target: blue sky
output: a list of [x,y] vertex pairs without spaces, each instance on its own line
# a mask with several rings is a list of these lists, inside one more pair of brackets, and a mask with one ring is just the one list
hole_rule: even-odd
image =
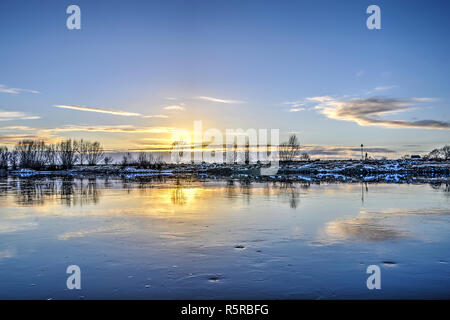
[[[167,144],[174,128],[192,129],[194,120],[202,120],[205,128],[279,128],[283,140],[291,132],[297,132],[306,150],[317,157],[337,157],[357,155],[351,148],[363,143],[374,151],[373,155],[393,157],[403,153],[424,153],[449,142],[449,40],[450,23],[448,16],[449,4],[445,1],[346,1],[98,1],[0,1],[0,144],[12,144],[20,138],[42,138],[52,141],[67,137],[98,139],[110,150],[137,150]],[[81,7],[81,30],[68,30],[66,9],[71,3]],[[368,30],[366,9],[371,3],[381,7],[381,30]]]

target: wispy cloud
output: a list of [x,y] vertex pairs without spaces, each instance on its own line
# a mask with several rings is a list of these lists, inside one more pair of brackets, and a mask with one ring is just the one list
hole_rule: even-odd
[[306,110],[307,109],[303,106],[306,106],[306,104],[304,100],[298,100],[296,101],[287,101],[282,103],[282,105],[286,105],[290,108],[289,111],[290,112],[298,112]]
[[391,85],[387,86],[378,86],[371,90],[367,91],[367,94],[371,94],[385,91],[390,90],[396,88],[398,88],[398,86],[394,85]]
[[298,107],[303,106],[305,105],[305,101],[303,100],[298,100],[296,101],[288,101],[281,103],[284,105],[288,105],[292,107]]
[[382,116],[408,111],[418,107],[417,104],[423,102],[429,102],[437,99],[431,98],[385,98],[381,97],[359,98],[355,98],[350,100],[345,100],[326,96],[322,97],[313,97],[308,99],[318,104],[314,107],[329,118],[337,120],[349,121],[354,122],[362,126],[380,126],[390,128],[408,128],[431,129],[450,129],[450,122],[435,120],[418,120],[414,121],[398,120],[390,120],[382,118]]
[[4,121],[21,120],[33,120],[41,118],[38,116],[29,115],[25,113],[21,112],[13,111],[8,111],[0,110],[0,121]]
[[292,108],[288,111],[291,112],[298,112],[303,111],[306,109],[304,108]]
[[0,91],[1,93],[14,94],[18,94],[22,92],[37,94],[40,92],[36,90],[24,89],[20,88],[16,88],[8,87],[2,84],[0,84]]
[[133,112],[131,112],[116,110],[100,108],[84,106],[66,105],[55,105],[53,106],[58,108],[65,109],[69,109],[81,111],[102,113],[123,116],[142,116],[142,114]]
[[175,129],[171,127],[134,127],[129,125],[109,126],[73,126],[67,126],[59,128],[52,128],[40,129],[44,132],[84,132],[82,131],[91,132],[107,132],[130,133],[170,133]]
[[234,100],[221,99],[212,97],[204,96],[197,96],[196,99],[199,99],[207,101],[222,103],[227,104],[240,104],[245,103],[244,101]]
[[145,115],[140,113],[132,112],[117,110],[103,108],[93,107],[84,106],[68,105],[54,105],[54,107],[64,109],[68,109],[87,112],[92,112],[108,114],[121,116],[132,117],[155,118],[169,118],[167,117],[169,116],[160,114],[154,115]]
[[181,111],[185,110],[185,107],[181,105],[172,105],[164,107],[165,110],[176,110]]
[[168,116],[166,115],[145,115],[147,116],[143,116],[143,118],[168,118]]
[[162,133],[165,134],[173,132],[176,129],[173,127],[162,126],[142,127],[135,127],[131,125],[102,126],[92,125],[94,126],[84,125],[66,125],[66,126],[50,128],[36,128],[25,126],[10,126],[0,127],[0,132],[13,132],[18,133],[17,136],[22,136],[25,138],[30,137],[34,134],[39,135],[52,135],[53,133],[76,132],[108,132],[115,133],[113,132],[122,133],[153,133],[158,134]]

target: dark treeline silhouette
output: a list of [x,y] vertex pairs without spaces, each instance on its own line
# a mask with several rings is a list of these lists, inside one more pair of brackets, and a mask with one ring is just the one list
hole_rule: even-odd
[[136,160],[132,153],[128,152],[123,155],[121,163],[121,167],[126,167],[131,166],[140,168],[145,169],[161,169],[163,162],[161,155],[154,156],[153,154],[145,152],[140,152]]
[[81,140],[76,140],[68,139],[55,144],[47,144],[42,140],[23,140],[18,142],[15,147],[10,150],[6,147],[0,147],[0,168],[5,170],[10,169],[15,170],[19,168],[24,168],[37,170],[48,169],[71,169],[74,165],[78,164],[82,165],[86,164],[91,166],[99,164],[105,157],[103,149],[99,142],[92,142]]

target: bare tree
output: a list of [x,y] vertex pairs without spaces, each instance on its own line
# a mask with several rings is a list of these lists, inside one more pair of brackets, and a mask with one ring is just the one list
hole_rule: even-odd
[[279,152],[280,160],[285,161],[291,161],[295,160],[298,156],[301,148],[299,140],[295,134],[294,134],[290,136],[288,141],[280,144]]
[[60,161],[61,164],[64,169],[70,169],[73,167],[77,160],[77,151],[75,143],[70,139],[67,140],[63,141],[62,141],[57,145],[58,153]]
[[88,143],[87,161],[89,166],[97,165],[104,157],[104,152],[99,142],[95,142],[91,143]]
[[156,154],[158,155],[154,156],[154,168],[160,170],[162,167],[164,162],[163,160],[163,156],[160,154]]
[[146,152],[142,152],[138,155],[138,159],[137,161],[138,167],[143,168],[150,168],[153,166],[154,162],[154,158],[152,154]]
[[428,158],[431,160],[436,160],[440,159],[449,160],[450,158],[450,145],[445,145],[444,147],[437,149],[432,150],[428,155]]
[[10,152],[9,157],[9,161],[12,170],[16,170],[18,167],[18,154],[17,150],[14,150]]
[[78,156],[78,160],[80,165],[84,165],[85,161],[86,160],[87,160],[89,148],[90,143],[82,139],[78,141],[74,141],[74,144],[77,150]]
[[310,159],[310,155],[308,153],[304,153],[301,155],[301,159],[307,161],[311,160]]
[[2,169],[7,170],[8,168],[9,155],[9,151],[7,147],[0,147],[0,169]]
[[38,169],[42,169],[45,165],[45,142],[41,140],[22,140],[24,141],[19,141],[15,148],[17,152],[19,160],[19,165],[23,168]]
[[245,164],[249,164],[250,162],[250,144],[249,139],[250,138],[246,137],[246,141],[244,149],[244,160]]
[[135,162],[133,158],[133,155],[129,152],[128,152],[123,155],[123,156],[121,164],[122,167],[130,166],[135,164]]
[[450,145],[447,145],[445,146],[441,149],[443,157],[445,160],[449,160],[450,158]]
[[163,164],[163,156],[160,154],[156,154],[154,158],[154,163],[157,164]]
[[147,157],[145,152],[140,152],[142,153],[139,153],[137,161],[139,167],[142,168],[146,168],[147,166]]
[[440,159],[442,155],[442,153],[441,149],[435,149],[431,151],[428,155],[429,159],[434,160]]
[[45,162],[48,168],[52,169],[56,169],[58,161],[58,155],[57,146],[53,144],[49,145],[47,145],[45,149]]

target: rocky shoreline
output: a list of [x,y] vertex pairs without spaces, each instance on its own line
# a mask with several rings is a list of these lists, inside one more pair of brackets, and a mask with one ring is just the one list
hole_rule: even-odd
[[185,177],[196,177],[202,179],[230,179],[260,181],[287,181],[310,182],[374,182],[397,183],[449,183],[450,171],[450,161],[400,160],[375,160],[367,161],[345,160],[329,160],[327,161],[301,161],[280,163],[278,172],[274,175],[261,175],[260,172],[263,165],[257,164],[211,164],[207,163],[195,164],[163,164],[159,169],[146,169],[134,167],[123,167],[119,165],[77,166],[70,170],[44,170],[40,171],[28,169],[2,171],[1,175],[15,176],[23,178],[45,176],[62,176],[90,178],[103,177],[119,177],[127,179],[133,179],[160,176]]

